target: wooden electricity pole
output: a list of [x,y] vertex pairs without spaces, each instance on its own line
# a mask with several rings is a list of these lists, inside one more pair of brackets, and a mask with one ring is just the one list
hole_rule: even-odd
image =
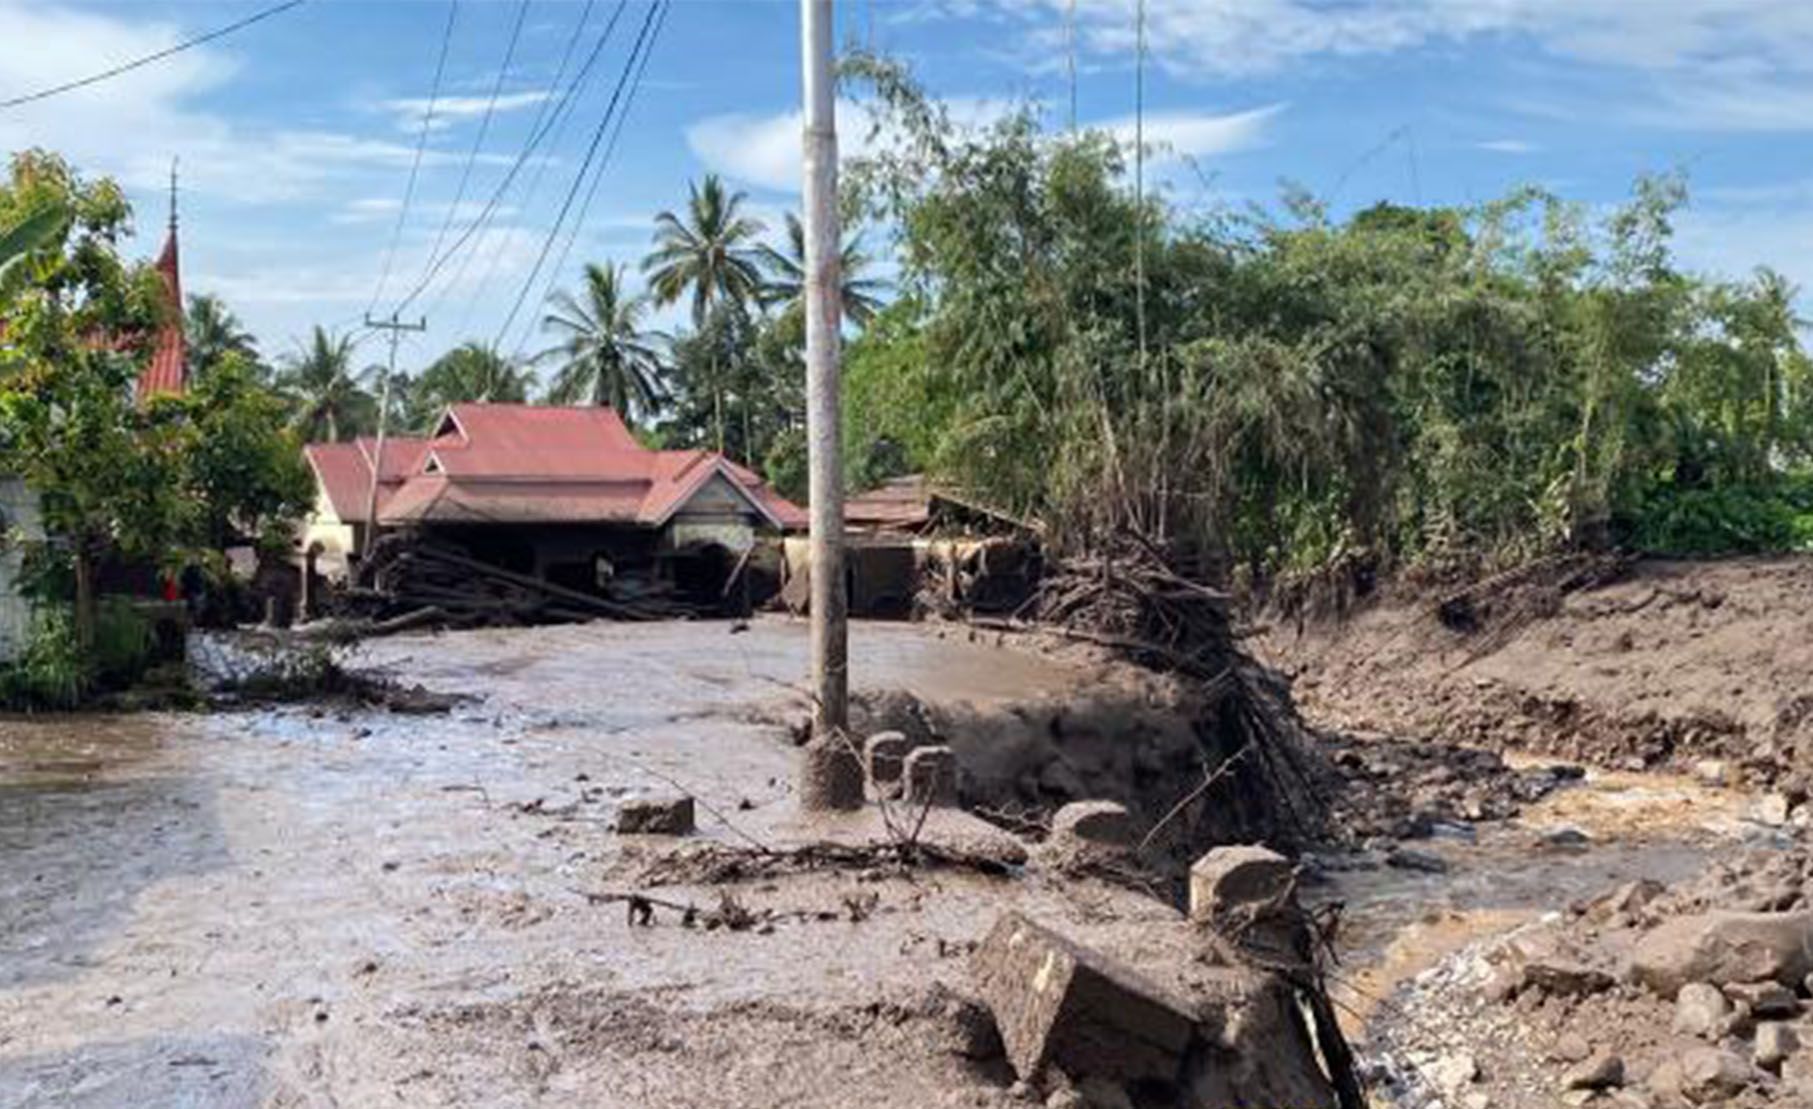
[[391,400],[391,389],[396,370],[396,356],[402,333],[408,331],[422,332],[426,330],[425,317],[414,324],[400,322],[394,312],[388,319],[374,319],[367,313],[365,326],[374,330],[388,331],[389,351],[387,366],[380,392],[380,406],[372,466],[372,475],[368,492],[365,531],[360,553],[362,560],[369,557],[377,530],[377,506]]
[[848,668],[847,602],[844,581],[844,494],[841,456],[840,359],[840,294],[835,85],[832,56],[833,0],[801,0],[804,114],[803,134],[806,344],[810,533],[810,638],[815,731],[822,735],[847,726]]

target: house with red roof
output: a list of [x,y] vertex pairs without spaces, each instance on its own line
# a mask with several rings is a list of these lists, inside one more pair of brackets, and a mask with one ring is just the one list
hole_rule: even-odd
[[761,536],[802,530],[806,515],[752,472],[712,451],[654,450],[641,445],[611,408],[472,403],[450,406],[427,437],[385,439],[381,462],[375,440],[310,444],[305,453],[317,480],[317,501],[304,541],[322,574],[344,576],[374,525],[380,534],[410,529],[432,532],[489,563],[589,590],[604,576],[630,571],[670,577],[683,571],[686,560],[706,554],[740,556]]

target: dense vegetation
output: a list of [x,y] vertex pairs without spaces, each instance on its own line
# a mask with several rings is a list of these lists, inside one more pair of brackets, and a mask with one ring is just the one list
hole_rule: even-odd
[[1813,369],[1800,343],[1793,288],[1768,270],[1736,281],[1683,273],[1670,256],[1671,219],[1687,197],[1674,177],[1641,179],[1628,203],[1601,218],[1535,189],[1471,208],[1410,209],[1382,203],[1338,222],[1308,195],[1287,194],[1279,209],[1195,216],[1132,195],[1123,150],[1104,135],[1050,136],[1028,111],[976,132],[959,132],[891,65],[858,58],[850,68],[871,87],[890,139],[853,181],[870,214],[897,230],[902,294],[848,352],[853,457],[860,468],[925,468],[1080,540],[1122,527],[1171,538],[1260,577],[1357,558],[1381,565],[1479,563],[1523,558],[1566,546],[1618,543],[1683,553],[1804,547],[1813,542],[1813,487],[1804,475],[1813,443]]

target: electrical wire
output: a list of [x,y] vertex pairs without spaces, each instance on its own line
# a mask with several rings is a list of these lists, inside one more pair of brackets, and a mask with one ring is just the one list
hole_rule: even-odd
[[[545,302],[556,286],[617,146],[624,127],[633,109],[637,95],[642,85],[647,66],[671,6],[670,0],[662,0],[660,13],[643,49],[622,111],[619,115],[577,217],[572,223],[554,266],[550,268],[541,299]],[[525,323],[523,332],[512,352],[512,360],[519,358],[534,329],[533,318]]]
[[[400,301],[394,311],[401,312],[426,290],[450,259],[489,221],[499,202],[527,161],[552,128],[554,116],[540,130],[532,135],[481,211],[454,242],[433,262],[428,271],[407,296]],[[619,0],[611,19],[563,99],[563,104],[555,113],[555,118],[579,88],[589,81],[591,69],[600,56],[629,0]]]
[[233,23],[158,51],[83,78],[0,101],[0,110],[16,107],[96,84],[226,36],[257,23],[302,5],[307,0],[287,0]]
[[430,96],[424,114],[403,200],[389,245],[386,251],[379,281],[367,308],[367,315],[376,307],[390,276],[396,253],[412,202],[421,164],[441,86],[458,11],[458,0],[450,0],[447,21],[444,28]]
[[663,7],[661,0],[650,5],[630,55],[626,60],[605,112],[594,132],[584,158],[553,225],[545,238],[535,264],[519,292],[492,345],[499,348],[513,325],[538,277],[576,199],[589,173],[612,122],[631,74],[632,68],[657,14]]
[[448,208],[429,255],[430,260],[439,253],[460,204],[463,200],[475,165],[488,132],[502,88],[510,69],[528,11],[530,0],[520,0],[515,20],[497,76],[492,87],[473,143],[462,171],[454,197]]
[[[486,290],[495,276],[501,256],[499,251],[487,252],[487,264],[464,307],[456,333],[465,333]],[[571,34],[567,36],[566,45],[549,87],[555,89],[561,87],[574,53],[595,5],[595,0],[586,0]],[[532,206],[551,160],[542,158],[521,197],[519,208],[525,211]],[[451,289],[457,287],[474,252],[468,252],[450,280],[443,287],[441,297],[443,301]],[[543,101],[528,131],[533,136],[557,101],[551,97]],[[556,126],[553,142],[557,146],[572,113],[567,113]]]

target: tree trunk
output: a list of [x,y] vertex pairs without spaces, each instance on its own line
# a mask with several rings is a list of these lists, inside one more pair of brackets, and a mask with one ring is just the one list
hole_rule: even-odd
[[78,645],[85,659],[94,644],[97,613],[91,557],[86,543],[79,539],[73,546],[72,560],[75,583],[75,601],[74,622]]

